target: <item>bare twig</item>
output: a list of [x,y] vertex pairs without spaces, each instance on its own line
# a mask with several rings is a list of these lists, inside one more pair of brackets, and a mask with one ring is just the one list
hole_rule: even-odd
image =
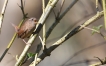
[[[46,24],[44,24],[43,27],[43,45],[46,46],[46,41],[45,37],[46,33]],[[45,13],[45,0],[42,0],[43,9],[43,13]],[[42,38],[40,37],[39,37],[40,39]],[[43,47],[43,46],[42,45],[42,47]]]
[[24,18],[26,18],[28,13],[25,14],[24,7],[23,3],[24,5],[25,3],[24,4],[22,0],[21,0],[21,4],[20,8],[21,8]]
[[[36,38],[42,27],[45,22],[45,21],[50,13],[52,9],[56,4],[58,1],[59,0],[50,0],[46,8],[45,9],[45,13],[41,15],[41,17],[38,22],[38,25],[36,26],[35,33],[28,41],[27,43],[30,44],[32,44],[35,38]],[[15,65],[16,66],[22,65],[21,64],[21,62],[24,58],[26,54],[30,47],[29,45],[26,45],[23,51]]]
[[104,13],[104,19],[105,31],[106,29],[106,0],[102,0],[102,4]]
[[42,0],[42,8],[44,14],[45,11],[45,0]]
[[100,62],[90,65],[88,66],[98,66],[105,65],[106,63],[106,56],[105,59],[101,59],[98,57],[94,57],[97,58]]
[[89,30],[94,31],[98,33],[99,33],[101,32],[94,29],[86,27],[82,25],[79,25],[82,27]]
[[25,2],[27,1],[24,0],[23,7],[24,9],[25,7]]
[[98,33],[106,40],[106,38],[101,32],[91,28],[85,27],[82,25],[80,25],[80,26],[89,30],[94,31]]
[[[48,53],[50,53],[56,48],[64,42],[77,33],[83,29],[83,27],[79,26],[77,26],[77,27],[65,35],[60,39],[53,44],[52,43],[52,47],[51,45],[47,50]],[[103,16],[103,11],[100,12],[88,20],[86,22],[81,25],[86,26],[87,26],[92,23],[96,20]],[[36,65],[44,59],[47,55],[44,54],[46,53],[42,53],[37,59]]]
[[57,18],[59,17],[63,7],[65,0],[62,0],[60,10],[58,11]]
[[54,10],[53,8],[53,12],[56,20],[57,18],[58,20],[58,16],[59,17],[63,7],[65,0],[62,0],[60,8],[57,14],[57,16]]
[[99,12],[98,3],[99,3],[98,0],[96,0],[96,6],[97,14]]
[[27,18],[28,13],[25,14],[24,8],[25,6],[25,0],[23,4],[23,1],[21,0],[21,6],[18,5],[20,8],[22,12],[23,16],[23,18]]
[[39,35],[40,41],[41,41],[43,50],[46,50],[47,49],[45,44],[41,37]]
[[39,53],[36,53],[35,55],[34,62],[33,66],[36,66],[36,61]]
[[41,37],[39,35],[40,42],[41,40],[43,51],[44,49],[44,43]]
[[57,17],[55,12],[53,8],[53,13],[55,17],[56,20],[56,16]]
[[5,12],[7,6],[8,0],[5,0],[4,3],[0,16],[0,34],[1,32],[1,31],[3,20]]

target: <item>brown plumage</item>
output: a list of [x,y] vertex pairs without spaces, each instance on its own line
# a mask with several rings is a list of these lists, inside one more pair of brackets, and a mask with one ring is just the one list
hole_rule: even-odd
[[23,38],[21,39],[27,38],[31,35],[36,27],[37,21],[37,19],[35,18],[29,18],[29,19],[25,21],[23,25],[19,28],[13,24],[12,25],[14,26],[18,36],[18,38]]

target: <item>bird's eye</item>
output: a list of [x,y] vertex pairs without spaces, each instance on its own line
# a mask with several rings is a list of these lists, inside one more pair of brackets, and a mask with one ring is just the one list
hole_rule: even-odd
[[33,17],[31,20],[33,21]]
[[31,18],[28,20],[36,22],[38,20],[35,18]]

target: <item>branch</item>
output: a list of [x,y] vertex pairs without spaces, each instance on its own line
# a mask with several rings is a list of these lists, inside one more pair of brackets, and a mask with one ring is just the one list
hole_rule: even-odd
[[[38,25],[36,27],[35,31],[35,35],[34,35],[29,39],[27,43],[30,44],[32,44],[35,38],[36,38],[42,27],[45,22],[45,21],[53,8],[56,4],[58,1],[59,0],[50,0],[46,8],[45,9],[45,13],[41,15],[40,20],[39,18]],[[15,65],[16,66],[22,65],[21,64],[21,62],[24,58],[26,54],[30,47],[29,45],[26,45],[23,51]]]
[[101,62],[96,63],[88,66],[98,66],[102,65]]
[[23,18],[27,18],[28,13],[25,14],[24,8],[25,4],[25,1],[24,4],[22,0],[21,1],[21,6],[18,5],[20,8],[22,12],[23,16]]
[[42,8],[44,14],[45,11],[45,0],[42,0]]
[[40,42],[41,40],[43,50],[44,50],[44,46],[45,44],[40,36],[39,35]]
[[1,31],[2,25],[5,12],[7,6],[8,0],[5,0],[4,3],[0,16],[0,33]]
[[[46,24],[44,24],[43,27],[43,41],[42,41],[44,46],[46,46],[46,41],[45,37],[46,33]],[[42,3],[43,7],[42,5],[43,13],[44,15],[45,11],[45,0],[42,0]],[[41,40],[41,37],[40,38]],[[43,47],[43,46],[42,45],[42,47]]]
[[24,17],[25,14],[23,5],[23,1],[21,0],[21,6],[20,7],[22,11]]
[[98,3],[99,3],[98,0],[96,0],[96,6],[97,14],[99,12]]
[[90,65],[88,66],[98,66],[105,65],[106,63],[106,56],[105,59],[101,59],[98,57],[94,57],[97,58],[100,62]]
[[106,0],[102,0],[102,4],[104,13],[104,19],[105,31],[106,29]]
[[[49,54],[60,45],[74,35],[83,29],[85,29],[83,27],[79,26],[77,26],[77,27],[65,35],[60,39],[53,44],[52,43],[52,47],[51,45],[47,50],[47,54],[48,52]],[[88,20],[84,23],[81,25],[86,26],[87,26],[92,23],[98,19],[103,16],[103,11],[102,11],[98,13],[94,16]],[[42,61],[47,55],[44,53],[42,53],[37,59],[36,65]]]
[[65,0],[62,0],[60,9],[57,15],[57,19],[59,17],[63,7]]

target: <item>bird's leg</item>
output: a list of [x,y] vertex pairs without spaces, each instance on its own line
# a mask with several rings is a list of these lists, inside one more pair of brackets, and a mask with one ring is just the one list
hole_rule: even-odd
[[26,45],[31,45],[24,40],[24,39],[22,39],[23,41]]
[[27,42],[23,39],[22,39],[25,44],[27,44]]

